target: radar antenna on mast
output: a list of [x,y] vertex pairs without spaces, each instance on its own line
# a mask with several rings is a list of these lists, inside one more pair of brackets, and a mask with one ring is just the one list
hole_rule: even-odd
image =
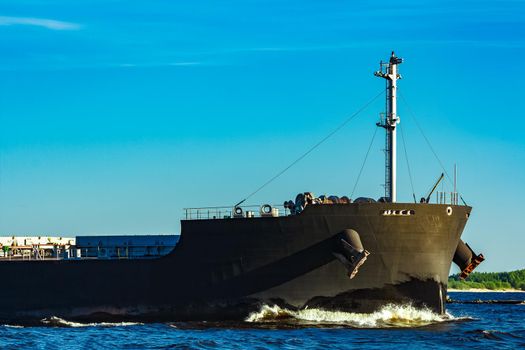
[[397,149],[396,130],[397,124],[399,124],[400,120],[397,114],[397,80],[401,78],[397,66],[403,62],[402,58],[396,57],[393,50],[389,62],[380,61],[380,70],[375,72],[374,75],[386,79],[387,84],[386,105],[386,112],[381,114],[380,122],[376,125],[385,128],[386,132],[385,165],[385,200],[393,203],[397,201],[396,175],[397,169],[397,156],[396,147]]

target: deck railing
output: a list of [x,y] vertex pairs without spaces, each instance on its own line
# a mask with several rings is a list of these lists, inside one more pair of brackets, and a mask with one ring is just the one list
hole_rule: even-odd
[[290,210],[282,205],[270,204],[270,212],[264,212],[263,207],[268,206],[267,204],[265,205],[247,205],[234,207],[230,206],[205,207],[195,208],[184,208],[184,219],[189,220],[216,219],[243,218],[248,218],[274,216],[286,216],[290,214]]
[[125,245],[105,246],[88,246],[66,245],[57,246],[43,245],[36,245],[32,246],[14,246],[8,247],[9,249],[0,251],[0,261],[38,260],[62,260],[107,259],[142,259],[157,258],[169,254],[175,247],[175,245],[137,245],[129,246]]
[[[249,218],[275,216],[287,216],[291,214],[290,209],[281,205],[270,204],[271,212],[264,212],[263,207],[269,205],[249,205],[233,207],[224,206],[191,208],[184,208],[184,220],[191,220],[227,219],[234,218]],[[448,192],[438,191],[435,195],[435,202],[431,199],[428,203],[443,204],[458,205],[462,197],[456,192]],[[236,214],[235,210],[239,210]]]
[[437,191],[436,194],[436,204],[442,204],[459,205],[460,196],[458,192],[453,192]]

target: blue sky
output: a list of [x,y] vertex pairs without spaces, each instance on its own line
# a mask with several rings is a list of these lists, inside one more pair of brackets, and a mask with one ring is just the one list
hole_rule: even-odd
[[[248,1],[67,1],[3,0],[0,5],[0,234],[134,234],[179,233],[183,207],[234,204],[281,170],[384,88],[384,82],[372,75],[381,59],[387,59],[392,48],[404,59],[400,89],[407,103],[400,101],[399,108],[417,197],[426,193],[441,170],[410,116],[410,107],[448,171],[458,162],[460,192],[474,210],[463,238],[488,258],[479,270],[492,271],[525,267],[523,216],[525,191],[525,132],[521,125],[524,88],[521,75],[525,50],[525,1]],[[320,194],[350,195],[384,101],[379,100],[288,172],[251,199],[250,203],[280,203],[305,190]],[[383,134],[378,132],[355,196],[381,197],[383,190]],[[399,200],[409,201],[412,196],[404,157],[399,155]]]

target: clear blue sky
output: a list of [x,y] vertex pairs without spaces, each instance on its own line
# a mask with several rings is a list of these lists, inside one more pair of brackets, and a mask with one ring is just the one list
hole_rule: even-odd
[[[459,189],[474,211],[463,238],[488,258],[479,270],[505,270],[525,267],[525,204],[525,134],[523,125],[525,34],[525,3],[521,1],[249,1],[130,1],[2,0],[0,4],[0,234],[134,234],[179,233],[183,206],[233,205],[304,152],[384,87],[384,82],[372,75],[380,59],[386,59],[393,48],[404,59],[400,89],[449,172],[456,161],[459,166]],[[274,183],[251,198],[250,203],[281,203],[302,191],[343,195],[351,192],[384,101],[380,100]],[[412,120],[406,105],[401,100],[399,108],[418,198],[426,193],[441,170]],[[377,198],[383,194],[383,133],[378,133],[356,194]],[[411,193],[404,157],[399,158],[400,200],[410,201]]]

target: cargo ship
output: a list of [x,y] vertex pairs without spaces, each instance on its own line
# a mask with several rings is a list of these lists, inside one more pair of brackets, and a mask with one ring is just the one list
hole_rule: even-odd
[[354,199],[343,196],[316,196],[309,192],[301,193],[283,205],[245,206],[241,203],[223,208],[186,208],[180,236],[81,237],[61,239],[34,237],[3,239],[0,260],[0,274],[4,280],[0,293],[0,322],[30,323],[54,316],[71,320],[88,321],[139,320],[143,321],[242,320],[263,305],[275,305],[294,310],[309,308],[366,313],[375,311],[387,304],[410,304],[444,314],[448,275],[453,261],[458,265],[464,279],[484,258],[476,253],[460,238],[472,210],[455,191],[435,194],[436,204],[432,199],[441,177],[427,196],[411,203],[398,203],[396,181],[396,132],[399,122],[396,105],[398,72],[402,60],[393,53],[387,62],[382,62],[375,75],[386,80],[386,111],[377,126],[386,131],[385,196],[377,200],[365,197]]

